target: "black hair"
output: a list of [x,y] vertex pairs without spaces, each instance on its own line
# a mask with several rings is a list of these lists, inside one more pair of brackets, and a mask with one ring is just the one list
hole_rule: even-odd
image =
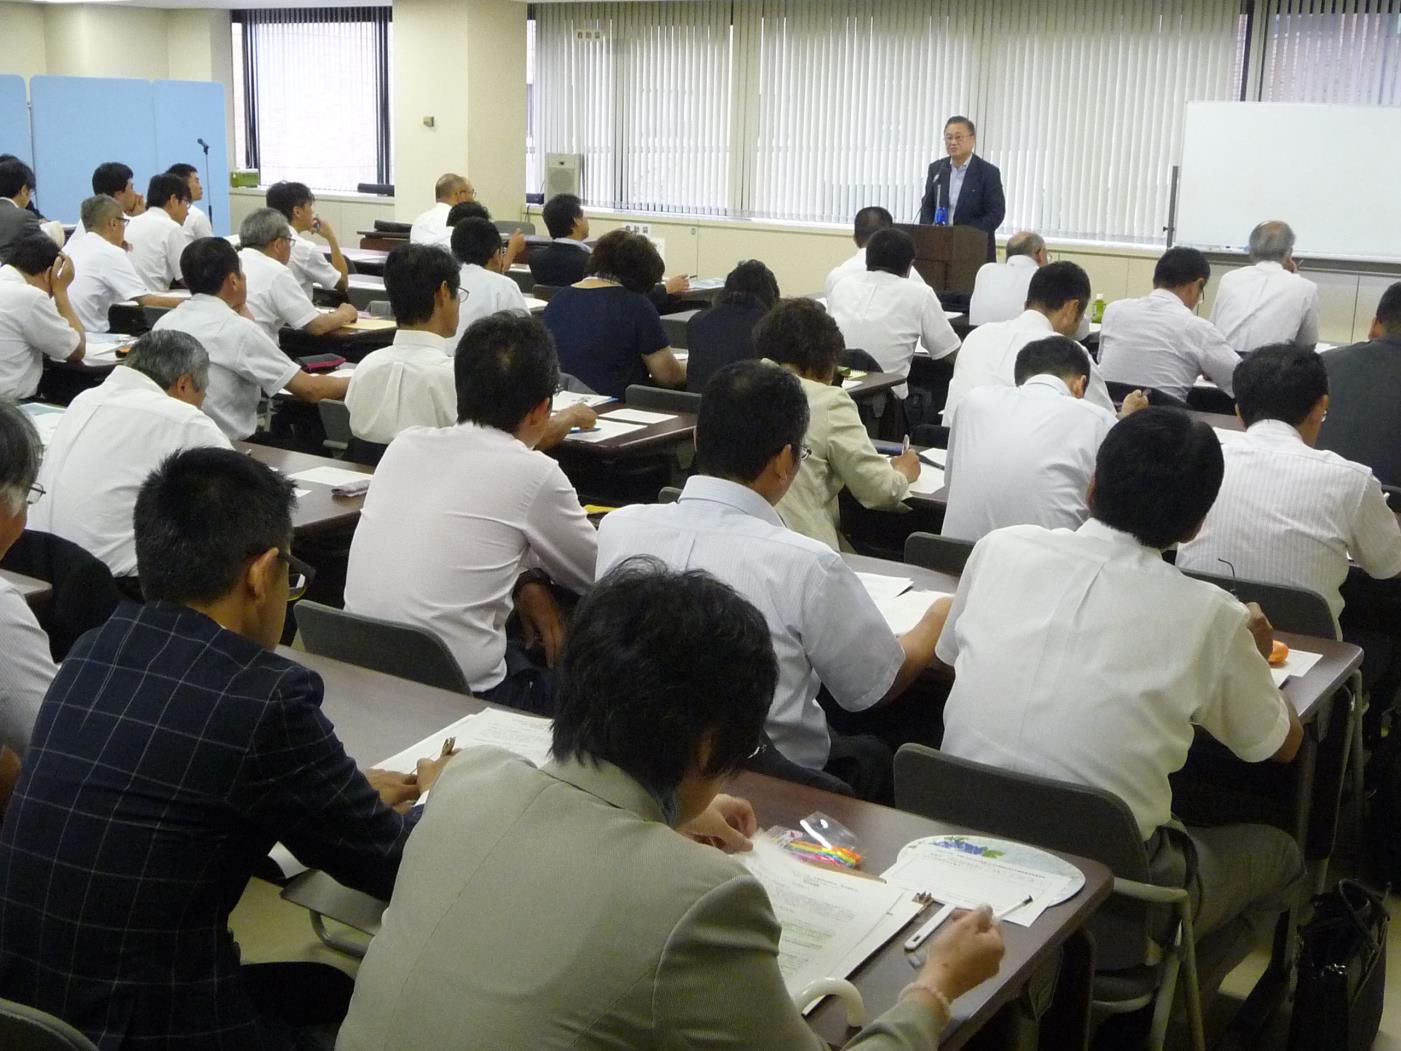
[[1090,361],[1086,351],[1075,341],[1063,336],[1055,335],[1028,343],[1018,352],[1014,367],[1014,383],[1019,386],[1032,376],[1046,374],[1058,377],[1068,382],[1075,378],[1087,378],[1091,375]]
[[61,250],[52,239],[42,233],[30,233],[16,241],[11,247],[8,258],[8,263],[21,273],[32,276],[40,274],[52,267]]
[[538,318],[504,310],[478,320],[466,329],[455,353],[454,370],[459,422],[471,422],[513,433],[529,413],[544,400],[552,398],[560,382],[559,364],[552,335]]
[[970,118],[960,115],[956,115],[947,119],[944,126],[945,131],[951,125],[956,124],[960,124],[964,125],[968,128],[970,136],[976,138],[976,127],[974,123]]
[[1146,546],[1161,549],[1187,539],[1202,522],[1216,499],[1225,469],[1220,442],[1210,426],[1174,408],[1147,407],[1116,423],[1100,446],[1090,501],[1091,516],[1109,526],[1130,534]]
[[178,452],[165,459],[141,486],[133,514],[138,570],[146,599],[181,603],[213,601],[228,593],[236,584],[248,559],[276,546],[287,554],[292,536],[291,512],[295,501],[293,483],[252,458],[232,450],[203,447]]
[[32,192],[35,187],[35,176],[30,166],[17,158],[11,157],[0,162],[0,197],[13,198],[19,195],[27,188]]
[[153,208],[162,208],[172,196],[182,202],[190,202],[192,197],[188,182],[184,178],[168,172],[153,175],[149,182],[146,198],[147,206]]
[[487,208],[478,201],[466,201],[453,205],[447,216],[447,225],[451,228],[455,228],[457,224],[469,218],[481,218],[489,221],[491,217]]
[[1034,304],[1050,311],[1058,310],[1071,300],[1079,300],[1082,309],[1089,304],[1091,293],[1091,285],[1087,274],[1078,264],[1067,261],[1057,261],[1036,269],[1029,284],[1027,298],[1027,306]]
[[472,217],[463,220],[453,226],[451,239],[452,253],[460,263],[484,266],[502,249],[500,233],[487,218]]
[[760,745],[779,675],[770,632],[763,615],[736,591],[703,571],[673,571],[654,559],[636,557],[623,562],[600,580],[577,606],[561,659],[552,749],[556,758],[612,763],[666,802],[696,761],[702,738],[709,738],[711,749],[702,776],[719,777],[736,770]]
[[559,194],[549,199],[542,208],[542,217],[550,237],[560,238],[569,236],[575,221],[583,215],[582,205],[579,197],[572,194]]
[[1394,333],[1401,332],[1401,280],[1392,284],[1383,292],[1376,309],[1375,316],[1384,331],[1388,333]]
[[746,260],[736,265],[727,276],[722,290],[714,301],[718,304],[727,303],[748,306],[758,306],[768,310],[780,299],[779,287],[775,275],[765,264],[757,260]]
[[1304,349],[1290,343],[1280,343],[1262,347],[1247,355],[1235,369],[1232,381],[1235,399],[1242,421],[1248,426],[1259,420],[1274,419],[1296,426],[1303,422],[1321,398],[1328,394],[1328,376],[1322,357],[1312,349]]
[[102,195],[113,196],[124,191],[133,178],[133,170],[128,166],[119,162],[106,162],[98,166],[93,172],[91,183],[94,195]]
[[859,210],[854,217],[853,230],[854,240],[859,247],[865,247],[874,233],[882,229],[892,226],[894,222],[893,216],[886,208],[879,206],[867,206]]
[[403,244],[393,249],[386,258],[384,269],[384,283],[393,315],[398,325],[423,324],[431,319],[438,290],[445,283],[455,297],[460,287],[460,270],[458,264],[447,251],[435,245]]
[[886,271],[904,277],[909,271],[915,258],[916,250],[913,239],[905,232],[891,226],[877,231],[872,235],[866,246],[866,266],[868,271]]
[[187,181],[190,175],[197,174],[198,168],[194,165],[182,162],[173,164],[167,169],[167,173],[177,176]]
[[782,300],[759,322],[754,331],[754,346],[757,356],[782,364],[792,365],[801,373],[810,377],[829,376],[845,349],[843,336],[834,318],[814,300],[807,297]]
[[226,239],[219,237],[199,238],[191,243],[183,250],[180,259],[181,277],[186,287],[194,294],[218,295],[228,275],[242,272],[237,250]]
[[718,370],[706,384],[698,415],[695,438],[697,465],[701,473],[749,484],[760,476],[771,460],[789,445],[798,456],[809,424],[809,406],[797,376],[773,363],[752,359],[732,363]]
[[292,181],[279,181],[268,188],[266,202],[267,206],[279,210],[290,222],[296,208],[315,201],[315,196],[306,184]]
[[664,264],[652,243],[643,235],[617,228],[600,238],[590,255],[586,269],[587,275],[603,275],[617,279],[626,289],[646,295],[663,276]]
[[1209,280],[1211,275],[1210,265],[1203,253],[1195,248],[1180,246],[1168,249],[1160,258],[1155,267],[1153,282],[1155,288],[1172,289],[1192,284],[1199,280]]

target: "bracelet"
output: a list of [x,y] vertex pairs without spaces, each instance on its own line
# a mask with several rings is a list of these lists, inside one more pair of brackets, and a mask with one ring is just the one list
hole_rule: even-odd
[[935,1007],[942,1012],[943,1019],[947,1022],[951,1017],[951,1008],[949,1000],[945,994],[938,990],[922,984],[916,981],[909,984],[901,990],[897,1000],[902,1001],[913,999],[925,1002],[928,1006]]

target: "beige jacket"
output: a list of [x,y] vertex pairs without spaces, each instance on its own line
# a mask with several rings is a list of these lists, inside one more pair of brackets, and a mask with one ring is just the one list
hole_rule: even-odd
[[[408,841],[391,903],[359,972],[354,998],[339,1037],[338,1051],[450,1049],[739,1049],[799,1051],[826,1048],[789,1000],[777,964],[778,926],[762,886],[737,862],[668,828],[656,799],[622,771],[608,764],[549,763],[541,770],[502,750],[477,746],[453,761],[434,788],[422,819]],[[940,1025],[926,1007],[902,1002],[847,1044],[865,1051],[935,1048]]]
[[851,550],[839,530],[838,494],[846,487],[865,508],[880,510],[897,509],[908,492],[909,481],[890,465],[889,459],[875,450],[849,394],[839,386],[826,385],[799,376],[808,401],[811,416],[806,442],[812,454],[802,465],[797,479],[776,508],[788,528],[825,543],[835,550]]

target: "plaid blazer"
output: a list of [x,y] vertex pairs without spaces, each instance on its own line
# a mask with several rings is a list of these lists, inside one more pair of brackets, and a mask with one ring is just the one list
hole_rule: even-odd
[[227,922],[256,864],[279,839],[306,862],[363,891],[388,899],[412,821],[385,806],[345,752],[320,708],[323,690],[319,676],[184,606],[159,602],[141,606],[124,602],[105,625],[83,636],[65,660],[41,707],[24,771],[0,831],[0,995],[50,1011],[80,1029],[103,1049],[281,1049],[283,1038],[263,1027],[239,984],[239,954]]

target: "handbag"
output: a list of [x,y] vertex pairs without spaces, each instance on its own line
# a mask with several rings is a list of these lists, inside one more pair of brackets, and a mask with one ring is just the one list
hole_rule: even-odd
[[1332,891],[1314,898],[1314,916],[1299,928],[1297,980],[1288,1051],[1364,1051],[1371,1046],[1380,1026],[1385,988],[1386,939],[1389,919],[1381,897],[1359,882],[1342,879]]

